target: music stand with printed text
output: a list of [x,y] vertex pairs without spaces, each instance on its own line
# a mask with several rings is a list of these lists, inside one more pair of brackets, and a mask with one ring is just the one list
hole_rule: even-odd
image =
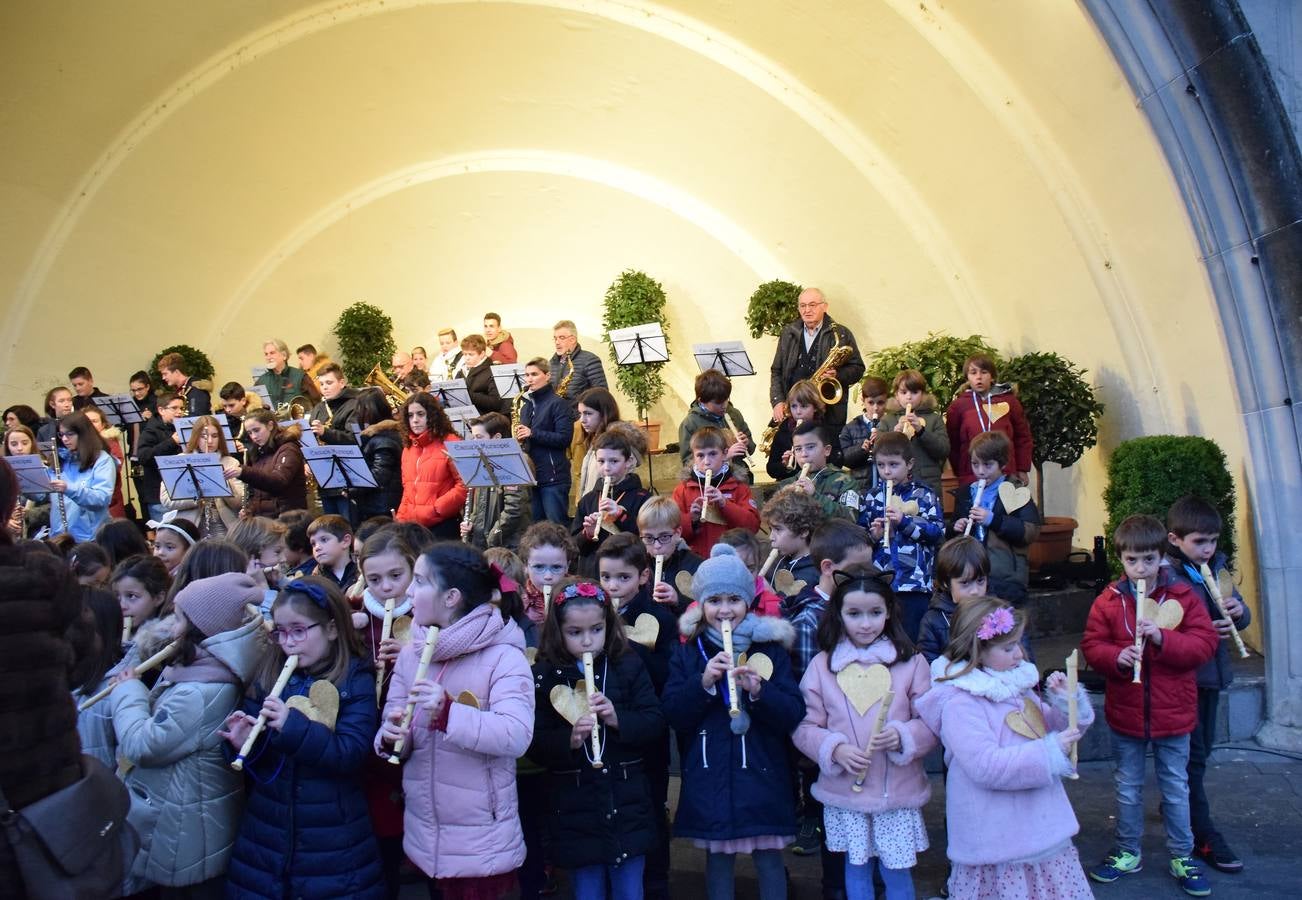
[[252,384],[245,387],[246,393],[254,393],[260,398],[265,408],[274,411],[274,406],[271,401],[270,395],[268,390],[264,385],[258,384]]
[[301,433],[299,439],[300,446],[303,448],[314,448],[322,445],[312,428],[308,417],[303,418],[291,420],[282,423],[282,427],[294,424],[300,425]]
[[476,407],[470,406],[458,406],[444,409],[444,411],[458,436],[464,439],[468,439],[470,434],[470,420],[478,418],[480,414]]
[[617,365],[622,366],[662,363],[669,362],[666,337],[660,324],[654,322],[641,325],[611,330],[608,334],[607,339],[615,349]]
[[42,458],[37,454],[24,455],[0,457],[14,473],[18,483],[19,493],[27,495],[50,493],[51,474]]
[[535,485],[536,481],[526,456],[518,441],[510,438],[460,441],[447,443],[445,449],[467,488],[519,485]]
[[754,376],[756,372],[742,341],[726,341],[693,345],[693,354],[701,372],[713,369],[730,378],[737,376]]
[[524,382],[524,364],[516,363],[509,364],[497,364],[490,367],[493,379],[499,395],[503,399],[511,399],[526,391],[527,387]]
[[324,445],[303,448],[304,458],[318,484],[320,489],[378,488],[378,483],[365,461],[360,446],[344,445]]
[[437,399],[441,407],[445,410],[454,407],[473,407],[468,388],[464,377],[450,380],[431,382],[426,391]]
[[174,500],[189,499],[200,500],[231,497],[235,494],[225,477],[220,457],[217,453],[194,453],[155,457],[166,493]]
[[362,427],[358,423],[350,421],[348,424],[355,441],[359,447],[362,445]]
[[[173,420],[172,424],[178,435],[182,446],[188,445],[196,421],[202,416],[192,416],[190,417],[178,417]],[[228,444],[234,444],[234,439],[228,422],[224,416],[207,416],[211,418],[217,418],[223,435]]]

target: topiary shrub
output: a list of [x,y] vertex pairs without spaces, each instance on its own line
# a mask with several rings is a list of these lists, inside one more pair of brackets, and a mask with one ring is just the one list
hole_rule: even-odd
[[803,287],[783,280],[774,280],[760,285],[747,301],[746,323],[753,338],[758,338],[764,335],[779,336],[783,327],[798,318],[797,301]]
[[1152,515],[1164,522],[1170,506],[1180,497],[1190,494],[1203,498],[1216,507],[1224,521],[1218,545],[1232,563],[1236,551],[1233,528],[1235,501],[1234,487],[1224,453],[1215,442],[1202,437],[1165,435],[1135,438],[1121,443],[1113,453],[1108,465],[1108,482],[1104,495],[1107,512],[1106,535],[1109,555],[1114,571],[1120,571],[1120,562],[1112,545],[1112,537],[1118,525],[1128,516],[1138,514]]
[[383,368],[388,366],[396,349],[393,333],[392,318],[380,308],[364,302],[356,302],[342,311],[332,330],[337,342],[341,356],[341,365],[349,383],[359,386],[377,363]]
[[164,356],[174,352],[181,355],[186,364],[185,372],[196,381],[213,381],[215,370],[210,360],[204,352],[188,345],[176,345],[162,349],[155,355],[145,371],[149,373],[153,390],[156,393],[163,390],[165,386],[158,371],[157,362]]
[[1097,400],[1093,387],[1084,379],[1085,371],[1054,352],[1025,354],[1009,361],[999,369],[1000,380],[1017,383],[1019,399],[1022,403],[1034,443],[1033,461],[1037,474],[1038,503],[1041,513],[1045,513],[1043,466],[1048,461],[1067,468],[1079,461],[1084,451],[1096,444],[1099,421],[1105,406]]
[[668,320],[665,312],[666,296],[660,283],[640,271],[626,270],[610,286],[605,295],[602,325],[610,359],[615,366],[616,379],[619,387],[634,403],[639,421],[645,421],[647,410],[663,396],[665,385],[660,371],[666,363],[651,363],[628,366],[619,366],[615,345],[608,339],[611,330],[658,322],[666,335],[666,347],[668,347]]
[[942,333],[929,333],[926,338],[880,349],[872,353],[867,360],[867,374],[883,379],[889,386],[898,373],[906,369],[917,369],[924,375],[931,391],[936,396],[942,411],[966,385],[966,375],[963,368],[965,362],[970,356],[980,353],[990,356],[1002,370],[1000,354],[979,335],[958,338]]

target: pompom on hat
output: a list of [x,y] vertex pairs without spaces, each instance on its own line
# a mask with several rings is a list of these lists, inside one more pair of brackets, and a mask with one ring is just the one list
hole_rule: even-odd
[[264,591],[249,574],[241,573],[226,573],[221,575],[197,580],[189,584],[177,594],[174,605],[198,630],[208,637],[237,629],[243,624],[247,614],[246,605],[258,606],[263,601]]
[[716,544],[712,549],[709,558],[701,563],[692,579],[692,596],[702,603],[708,598],[723,595],[730,595],[738,597],[749,604],[755,594],[755,578],[738,556],[734,548],[726,544]]

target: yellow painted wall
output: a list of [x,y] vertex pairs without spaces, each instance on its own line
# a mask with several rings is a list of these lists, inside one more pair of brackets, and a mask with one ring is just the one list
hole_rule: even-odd
[[[984,333],[1005,351],[1058,350],[1089,369],[1108,405],[1099,451],[1048,482],[1049,512],[1079,518],[1078,543],[1101,531],[1105,452],[1138,433],[1207,433],[1227,451],[1242,489],[1247,450],[1209,287],[1170,172],[1107,49],[1075,4],[834,0],[820,3],[574,0],[547,2],[166,2],[158,0],[96,4],[19,0],[0,7],[0,288],[5,307],[0,397],[28,401],[84,362],[112,389],[168,342],[196,343],[215,359],[219,379],[246,379],[267,335],[330,347],[329,324],[345,305],[362,298],[391,312],[401,345],[432,344],[440,326],[474,329],[485,310],[499,311],[525,353],[550,353],[550,326],[560,317],[576,319],[584,345],[599,351],[600,296],[622,268],[642,268],[665,285],[677,358],[657,417],[676,424],[691,398],[690,342],[744,337],[743,302],[758,283],[778,276],[821,286],[867,350],[939,330]],[[766,376],[739,382],[736,398],[753,423],[764,421]],[[755,359],[766,368],[774,342],[751,341]]]

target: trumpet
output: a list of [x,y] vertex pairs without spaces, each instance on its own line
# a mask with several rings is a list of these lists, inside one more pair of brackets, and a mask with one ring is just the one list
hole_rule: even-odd
[[831,406],[838,404],[843,397],[843,388],[834,373],[830,378],[823,374],[829,370],[834,371],[844,365],[854,354],[853,346],[841,343],[841,330],[833,325],[834,344],[826,357],[809,380],[815,386],[826,405]]

